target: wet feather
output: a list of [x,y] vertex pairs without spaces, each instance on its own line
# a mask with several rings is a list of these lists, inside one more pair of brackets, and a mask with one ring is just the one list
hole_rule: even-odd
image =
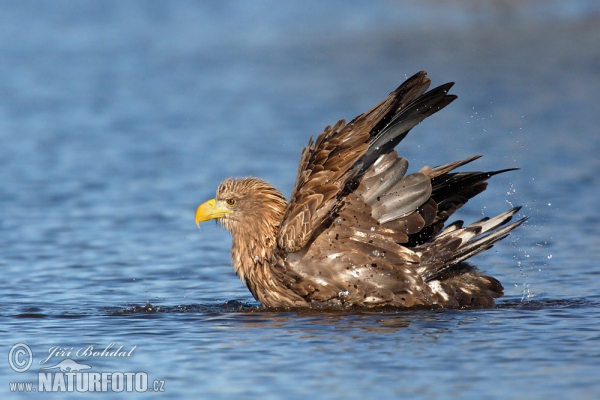
[[[302,150],[295,184],[289,201],[270,184],[257,178],[227,179],[219,186],[215,200],[198,207],[197,222],[216,217],[233,236],[231,255],[234,269],[256,299],[266,307],[375,307],[384,306],[407,307],[491,307],[504,290],[496,279],[481,274],[464,260],[491,247],[523,222],[525,218],[509,223],[518,210],[514,209],[493,218],[483,219],[466,226],[460,221],[446,225],[448,218],[471,198],[486,189],[489,177],[508,170],[485,172],[452,172],[457,168],[476,160],[479,155],[433,167],[424,167],[418,172],[407,175],[408,162],[393,150],[412,128],[453,101],[457,96],[447,94],[453,83],[444,84],[428,92],[430,81],[424,72],[418,72],[373,108],[348,123],[342,120],[328,127]],[[213,214],[205,215],[211,207],[222,207]]]

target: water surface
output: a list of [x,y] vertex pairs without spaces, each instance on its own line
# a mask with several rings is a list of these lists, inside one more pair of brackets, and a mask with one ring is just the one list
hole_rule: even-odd
[[[54,1],[1,2],[0,37],[0,246],[1,351],[6,355],[16,343],[28,344],[35,357],[29,371],[17,374],[6,361],[0,363],[2,398],[38,396],[11,392],[9,382],[37,382],[37,374],[51,348],[104,348],[111,344],[134,350],[130,357],[71,357],[98,372],[146,372],[151,380],[162,380],[168,398],[307,398],[409,397],[414,398],[598,398],[600,361],[599,230],[600,112],[596,95],[600,89],[600,13],[595,2],[494,2],[478,8],[432,1],[410,3],[311,2],[305,6],[264,2],[92,2]],[[483,153],[476,169],[522,168],[492,179],[489,190],[470,202],[456,218],[472,221],[520,205],[531,220],[508,239],[472,261],[504,283],[506,295],[493,310],[331,312],[262,312],[233,272],[229,258],[230,239],[224,230],[206,223],[199,232],[192,221],[196,205],[213,196],[218,183],[227,176],[259,175],[290,194],[301,148],[325,126],[367,110],[409,76],[424,68],[436,85],[453,80],[459,100],[412,131],[397,150],[411,161],[411,170]],[[83,394],[45,393],[43,398],[77,398]],[[145,396],[149,393],[120,393],[120,397]]]

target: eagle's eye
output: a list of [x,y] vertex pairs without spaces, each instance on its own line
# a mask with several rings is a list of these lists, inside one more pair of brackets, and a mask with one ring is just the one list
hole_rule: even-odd
[[234,206],[236,204],[236,200],[232,198],[227,198],[225,201],[228,206]]

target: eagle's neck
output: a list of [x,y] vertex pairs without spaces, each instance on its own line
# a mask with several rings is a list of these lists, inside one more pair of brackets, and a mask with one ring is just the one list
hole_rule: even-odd
[[233,237],[231,253],[233,266],[237,274],[243,282],[248,285],[248,280],[252,281],[261,280],[268,277],[270,273],[269,269],[262,270],[260,266],[270,265],[276,245],[276,237],[279,224],[256,225],[254,229],[249,229],[245,232],[236,232]]
[[255,298],[260,301],[263,305],[273,303],[268,300],[283,288],[273,272],[277,239],[277,235],[287,204],[283,195],[273,188],[257,196],[251,209],[247,210],[243,222],[238,224],[234,229],[230,230],[233,236],[231,253],[233,266],[237,274],[250,290]]

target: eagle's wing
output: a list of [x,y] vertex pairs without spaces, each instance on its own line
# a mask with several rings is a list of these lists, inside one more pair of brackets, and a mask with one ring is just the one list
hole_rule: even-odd
[[[335,220],[322,227],[303,251],[285,255],[285,271],[292,271],[305,278],[291,281],[289,288],[308,301],[327,302],[370,306],[386,304],[405,307],[432,304],[450,307],[490,307],[496,298],[502,295],[502,286],[497,280],[477,273],[471,266],[458,264],[472,256],[491,247],[527,219],[508,224],[519,207],[493,218],[485,218],[464,228],[461,220],[444,228],[444,224],[450,215],[474,196],[484,190],[490,177],[505,171],[479,172],[451,172],[456,168],[475,160],[477,156],[431,168],[425,167],[418,173],[405,175],[409,163],[394,151],[380,157],[363,175],[358,186],[344,197],[335,214]],[[428,282],[438,281],[433,287]]]
[[[457,97],[446,93],[452,85],[451,82],[425,93],[431,83],[422,70],[410,78],[401,85],[386,98],[370,110],[358,116],[346,125],[342,119],[333,127],[327,127],[316,141],[310,140],[308,146],[303,149],[295,185],[278,233],[277,242],[280,249],[287,252],[295,252],[301,250],[319,229],[324,221],[333,216],[345,197],[357,188],[365,172],[394,149],[410,130],[424,119],[443,108]],[[431,184],[429,179],[418,177],[408,183],[415,186],[417,194],[404,205],[394,209],[396,214],[415,210],[421,198],[427,199],[431,193]],[[392,171],[401,178],[413,179],[411,175],[404,177],[403,165],[397,165]]]

